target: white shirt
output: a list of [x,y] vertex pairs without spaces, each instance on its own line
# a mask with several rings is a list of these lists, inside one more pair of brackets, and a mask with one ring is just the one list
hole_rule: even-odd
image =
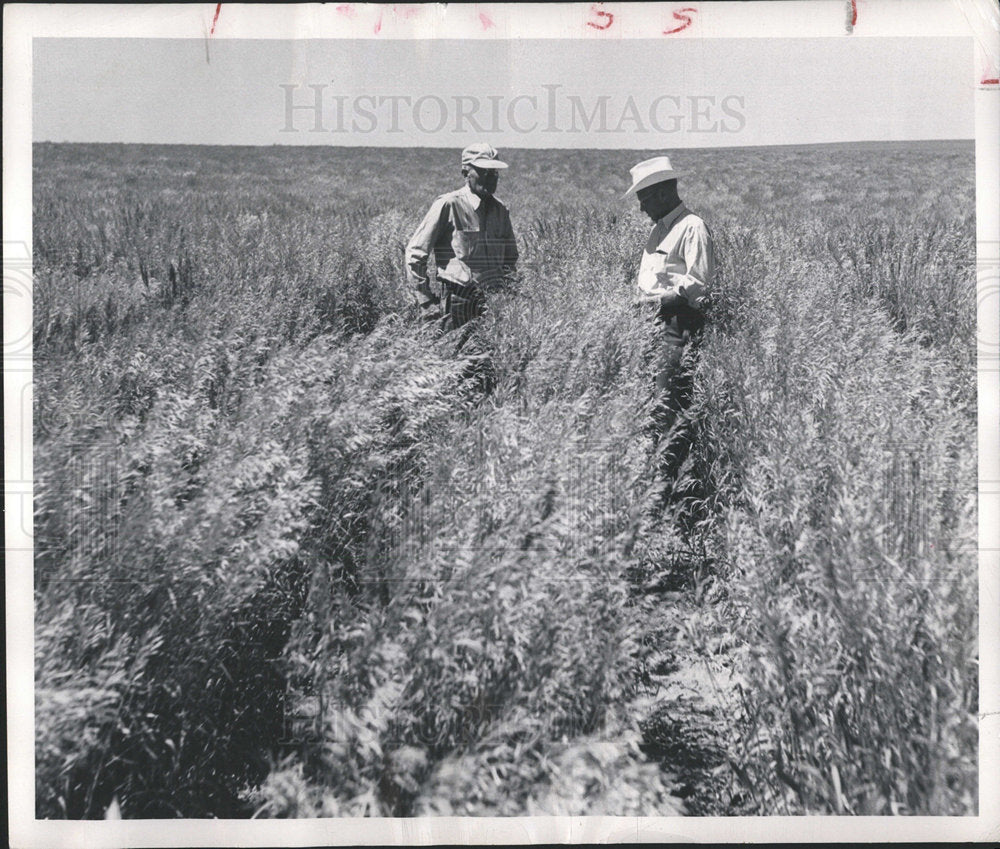
[[690,212],[682,202],[653,226],[644,250],[637,279],[639,301],[655,300],[664,295],[682,295],[692,307],[700,307],[711,287],[715,272],[714,254],[711,236],[703,220]]

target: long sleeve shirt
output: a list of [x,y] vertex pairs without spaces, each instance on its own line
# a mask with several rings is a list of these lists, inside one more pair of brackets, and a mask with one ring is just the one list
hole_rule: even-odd
[[493,197],[481,198],[472,192],[467,185],[455,191],[442,195],[435,200],[406,247],[405,259],[410,280],[421,292],[427,290],[427,260],[433,251],[438,268],[443,268],[453,257],[464,261],[471,271],[477,283],[487,285],[507,271],[514,268],[518,259],[518,252],[508,211],[502,202]]
[[672,211],[655,223],[645,246],[637,278],[637,296],[639,301],[656,300],[665,295],[680,295],[694,308],[701,307],[714,282],[715,262],[711,236],[703,220],[691,212],[681,203]]

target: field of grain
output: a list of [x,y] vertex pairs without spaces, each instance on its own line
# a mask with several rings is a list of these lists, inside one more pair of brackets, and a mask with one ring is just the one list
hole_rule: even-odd
[[36,144],[34,151],[35,699],[37,817],[100,818],[115,799],[124,817],[247,817],[583,814],[967,814],[977,811],[976,397],[973,145],[959,142],[677,152],[682,197],[713,229],[721,270],[696,368],[691,447],[679,469],[663,460],[673,444],[651,429],[653,325],[629,305],[647,222],[620,196],[638,152],[508,150],[498,194],[510,207],[522,258],[519,281],[498,293],[464,345],[415,316],[402,277],[402,248],[433,196],[459,186],[457,151]]

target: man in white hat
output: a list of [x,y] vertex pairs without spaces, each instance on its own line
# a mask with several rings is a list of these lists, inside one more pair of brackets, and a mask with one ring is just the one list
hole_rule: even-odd
[[518,252],[508,210],[494,195],[500,170],[509,167],[499,159],[497,151],[488,143],[477,143],[462,151],[461,164],[464,185],[459,189],[440,196],[433,203],[408,243],[405,256],[408,274],[417,292],[424,297],[423,308],[440,301],[430,286],[427,270],[428,257],[433,251],[445,301],[445,325],[454,329],[481,314],[484,305],[483,292],[516,268]]
[[688,343],[701,332],[705,320],[703,308],[713,282],[715,267],[712,238],[703,220],[688,210],[678,195],[677,184],[679,173],[673,169],[667,156],[659,156],[640,162],[630,170],[632,183],[625,196],[637,195],[640,208],[654,223],[642,255],[637,281],[637,300],[656,309],[664,330],[656,385],[662,394],[662,407],[658,417],[664,429],[669,429],[679,414],[690,402],[690,374],[683,369],[683,356]]

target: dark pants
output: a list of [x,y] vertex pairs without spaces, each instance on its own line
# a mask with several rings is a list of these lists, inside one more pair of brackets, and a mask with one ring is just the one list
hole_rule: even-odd
[[656,384],[660,397],[656,415],[657,424],[662,433],[667,433],[682,413],[690,406],[692,394],[692,381],[690,357],[685,358],[692,346],[699,341],[704,324],[704,315],[699,311],[687,306],[668,309],[661,306],[656,319],[663,329],[661,346],[658,352]]
[[[442,332],[460,328],[482,315],[485,311],[485,298],[482,290],[453,283],[449,281],[442,281],[445,302],[441,326]],[[491,393],[497,382],[496,370],[488,354],[466,352],[467,363],[462,373],[462,378],[473,390],[487,395]],[[475,325],[469,325],[459,334],[454,349],[455,356],[460,354],[473,332]]]
[[658,397],[650,426],[652,434],[660,444],[660,474],[668,486],[663,495],[666,503],[672,503],[685,494],[678,488],[681,467],[689,453],[694,435],[693,423],[685,415],[692,401],[692,382],[693,353],[700,339],[705,321],[703,313],[686,306],[679,309],[667,309],[659,307],[656,319],[662,334],[657,340],[656,359],[656,384]]
[[442,281],[445,298],[444,313],[441,326],[445,330],[456,329],[483,314],[485,307],[485,300],[482,292],[479,288],[465,286],[447,281]]

